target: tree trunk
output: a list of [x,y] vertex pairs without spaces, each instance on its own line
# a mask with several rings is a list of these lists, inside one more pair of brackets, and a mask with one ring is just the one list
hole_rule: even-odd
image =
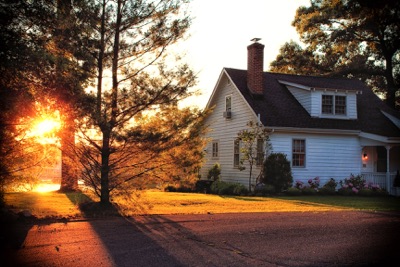
[[117,17],[115,27],[114,44],[113,48],[112,71],[112,80],[111,103],[111,116],[108,125],[104,125],[102,130],[103,134],[102,159],[101,176],[101,205],[110,205],[109,194],[110,193],[109,186],[109,175],[110,169],[109,165],[110,149],[110,139],[112,131],[115,126],[118,109],[117,103],[118,99],[118,68],[119,52],[120,34],[121,16],[122,18],[121,9],[121,0],[118,0],[117,13]]
[[250,168],[249,181],[249,192],[252,192],[251,185],[252,171],[253,164],[250,164]]
[[386,102],[387,104],[393,108],[396,108],[396,88],[394,79],[393,74],[393,66],[392,55],[390,54],[385,56],[386,58],[386,67],[385,74],[387,83]]
[[100,193],[101,191],[100,201],[102,205],[108,205],[110,204],[109,193],[109,168],[110,146],[110,135],[111,131],[112,130],[108,129],[103,131],[103,141],[101,157],[101,188]]
[[75,191],[78,190],[78,180],[77,171],[75,167],[77,163],[75,152],[75,134],[74,119],[72,114],[66,114],[64,123],[63,132],[61,136],[61,180],[60,191],[65,192]]
[[[76,191],[78,188],[78,178],[76,168],[73,166],[76,166],[75,147],[75,124],[74,120],[73,109],[68,101],[69,100],[68,91],[63,94],[63,100],[59,99],[62,113],[64,120],[64,124],[61,136],[61,179],[60,192]],[[57,10],[58,22],[57,29],[54,40],[55,40],[57,47],[62,47],[66,34],[65,32],[69,24],[68,20],[72,7],[71,1],[57,0]],[[62,76],[62,70],[59,69],[62,63],[57,61],[57,72],[59,76]],[[62,51],[58,51],[58,57],[62,57],[63,53]],[[60,90],[65,90],[65,88],[60,88]]]

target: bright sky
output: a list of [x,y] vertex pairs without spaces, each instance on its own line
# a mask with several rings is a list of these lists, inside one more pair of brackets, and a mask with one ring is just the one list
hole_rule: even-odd
[[196,97],[192,100],[199,108],[204,108],[213,90],[219,76],[224,67],[242,69],[247,69],[247,46],[251,44],[251,39],[255,37],[261,38],[260,43],[264,44],[264,70],[268,70],[271,61],[275,60],[281,46],[291,40],[298,41],[298,35],[291,23],[294,19],[296,10],[299,6],[310,6],[310,0],[248,0],[244,1],[222,0],[193,0],[190,6],[191,13],[194,18],[190,31],[191,37],[182,44],[182,51],[186,51],[185,62],[189,63],[194,71],[198,72],[199,82],[195,89],[201,89],[202,95]]

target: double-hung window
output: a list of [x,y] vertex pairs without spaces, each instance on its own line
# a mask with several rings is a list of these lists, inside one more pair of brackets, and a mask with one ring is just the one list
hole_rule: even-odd
[[346,96],[332,95],[322,95],[322,114],[342,115],[346,115]]
[[292,144],[292,166],[295,167],[305,167],[306,149],[306,144],[304,139],[293,139]]
[[219,154],[219,146],[218,141],[213,141],[212,144],[212,158],[218,158]]
[[346,115],[346,96],[335,96],[335,114],[338,115]]
[[238,139],[237,138],[234,142],[234,154],[233,163],[234,167],[239,167],[240,163],[240,140]]

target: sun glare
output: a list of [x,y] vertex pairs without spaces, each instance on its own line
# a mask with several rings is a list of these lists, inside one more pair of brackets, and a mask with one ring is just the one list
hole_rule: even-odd
[[49,134],[55,131],[60,128],[60,122],[56,121],[52,119],[45,119],[43,120],[38,122],[34,127],[34,131],[36,135],[43,136],[47,134]]
[[37,138],[38,142],[39,142],[43,144],[52,144],[57,143],[57,140],[56,133],[61,127],[61,123],[59,119],[48,116],[48,117],[36,119],[30,131],[29,135],[34,137]]
[[55,184],[41,183],[36,186],[33,191],[35,192],[44,193],[55,191],[59,190],[60,188],[60,184]]

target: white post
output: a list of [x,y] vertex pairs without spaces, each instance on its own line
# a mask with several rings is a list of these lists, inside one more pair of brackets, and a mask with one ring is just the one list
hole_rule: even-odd
[[392,185],[390,177],[390,152],[391,146],[385,146],[387,153],[387,164],[386,169],[387,167],[386,178],[386,183],[387,191],[391,196],[391,191]]

